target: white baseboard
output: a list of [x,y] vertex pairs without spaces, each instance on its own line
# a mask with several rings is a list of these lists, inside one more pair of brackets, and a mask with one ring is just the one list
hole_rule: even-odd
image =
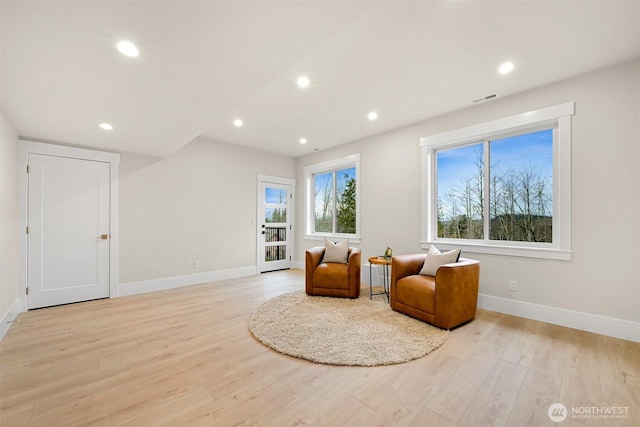
[[13,303],[6,312],[5,312],[0,320],[1,321],[0,326],[0,340],[2,340],[10,328],[13,322],[16,318],[19,312],[19,300],[16,298]]
[[553,324],[627,340],[636,342],[640,342],[640,323],[593,314],[513,300],[480,294],[478,300],[478,307],[483,309]]
[[257,266],[247,266],[238,268],[200,273],[156,279],[135,282],[121,283],[119,286],[119,296],[124,296],[171,289],[186,286],[205,283],[250,276],[257,274]]

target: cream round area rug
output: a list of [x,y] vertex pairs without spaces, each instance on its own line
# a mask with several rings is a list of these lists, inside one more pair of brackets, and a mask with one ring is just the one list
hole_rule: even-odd
[[249,329],[256,339],[272,349],[291,356],[325,364],[355,366],[371,366],[397,364],[423,357],[444,344],[448,336],[447,332],[392,310],[386,300],[371,300],[363,295],[357,299],[307,296],[303,290],[276,297],[262,304],[252,316],[249,322]]

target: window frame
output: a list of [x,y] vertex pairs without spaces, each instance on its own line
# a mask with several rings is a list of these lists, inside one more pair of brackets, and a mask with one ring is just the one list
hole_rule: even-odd
[[[305,239],[310,240],[323,240],[327,238],[349,239],[350,242],[356,243],[360,243],[360,153],[350,155],[314,164],[304,166],[303,170],[305,182]],[[347,233],[317,232],[314,231],[315,218],[314,211],[314,175],[322,173],[334,172],[351,167],[355,167],[356,193],[356,234]],[[338,195],[334,194],[334,201]]]
[[[433,244],[443,249],[460,248],[465,251],[476,253],[560,260],[570,260],[572,255],[571,244],[571,118],[575,110],[575,102],[568,102],[438,134],[420,138],[422,157],[422,232],[421,247],[426,249]],[[484,203],[485,219],[485,237],[481,240],[442,238],[437,237],[437,181],[436,150],[455,148],[512,135],[534,132],[544,127],[554,128],[553,157],[553,230],[552,243],[505,241],[491,240],[487,229],[488,217],[488,203]],[[485,182],[487,182],[489,168],[485,167]],[[488,154],[485,149],[485,166]]]

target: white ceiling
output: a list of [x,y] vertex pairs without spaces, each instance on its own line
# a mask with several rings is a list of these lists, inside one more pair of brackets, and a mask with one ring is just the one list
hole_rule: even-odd
[[[1,99],[4,112],[22,137],[118,151],[168,156],[198,136],[295,157],[471,106],[472,100],[494,92],[506,96],[581,73],[640,56],[640,10],[638,1],[442,1],[402,2],[325,1],[189,2],[182,1],[76,2],[1,1]],[[125,58],[114,47],[122,39],[133,41],[141,50],[140,58]],[[506,60],[514,62],[516,68],[510,75],[499,75],[496,68]],[[302,73],[311,79],[311,86],[301,91],[294,81]],[[110,122],[115,129],[106,132],[97,127],[100,122]],[[374,110],[380,114],[377,121],[369,122],[367,112]],[[246,125],[237,129],[232,122],[239,116]],[[306,145],[298,144],[301,137],[309,139]]]

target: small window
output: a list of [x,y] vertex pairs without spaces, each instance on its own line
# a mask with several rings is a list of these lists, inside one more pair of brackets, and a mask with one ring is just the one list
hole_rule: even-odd
[[573,113],[573,102],[421,139],[427,169],[424,196],[424,225],[423,248],[435,243],[444,248],[451,246],[466,248],[470,252],[558,259],[570,259],[570,117]]
[[358,239],[359,221],[358,182],[359,170],[359,155],[353,155],[347,157],[304,167],[304,171],[307,184],[306,225],[306,238],[345,237]]

